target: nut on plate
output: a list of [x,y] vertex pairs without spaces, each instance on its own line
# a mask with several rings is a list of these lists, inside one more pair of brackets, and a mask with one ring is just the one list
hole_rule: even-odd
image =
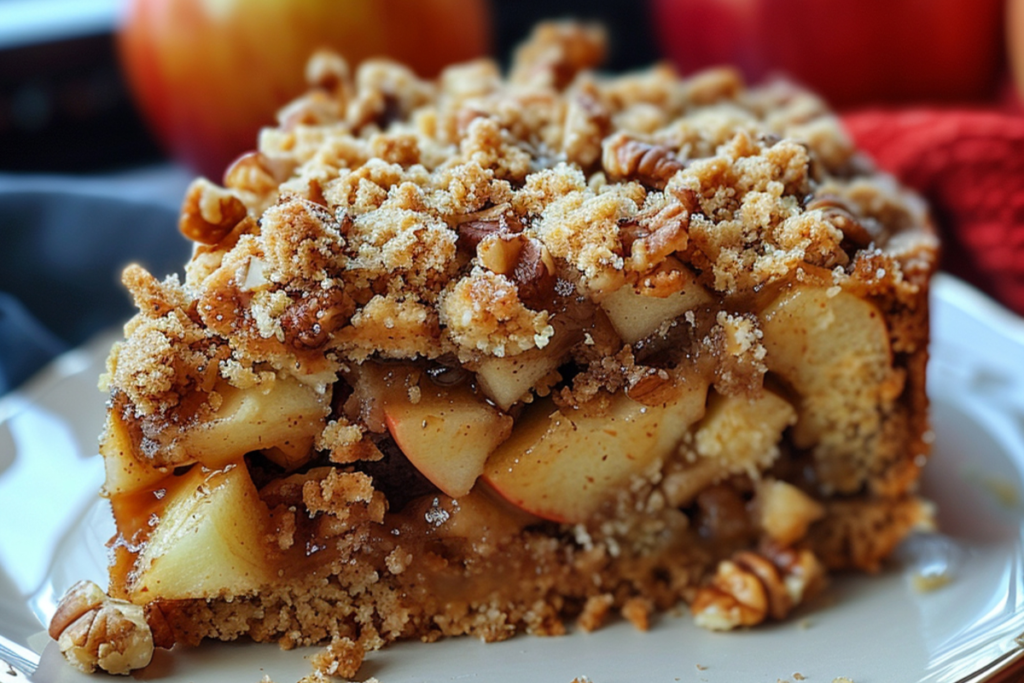
[[153,634],[146,620],[143,608],[125,601],[110,598],[92,581],[80,581],[70,588],[61,601],[49,627],[49,635],[58,642],[61,652],[71,665],[86,673],[92,673],[98,668],[113,674],[125,674],[148,665],[154,653]]
[[821,588],[825,577],[825,570],[811,551],[779,548],[765,548],[758,552],[743,551],[720,563],[709,584],[700,589],[691,605],[696,625],[712,630],[731,630],[738,627],[756,625],[769,618],[782,619],[794,608]]

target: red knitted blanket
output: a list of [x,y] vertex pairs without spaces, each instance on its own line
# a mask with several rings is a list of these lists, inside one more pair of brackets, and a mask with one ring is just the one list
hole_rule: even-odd
[[859,146],[872,155],[882,167],[925,196],[930,203],[943,238],[943,269],[972,283],[1024,316],[1024,113],[1010,109],[970,110],[911,109],[890,111],[874,110],[848,113],[842,118]]

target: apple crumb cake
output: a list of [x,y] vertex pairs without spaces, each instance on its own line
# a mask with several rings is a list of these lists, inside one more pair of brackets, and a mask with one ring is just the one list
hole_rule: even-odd
[[747,89],[733,70],[717,70],[683,78],[666,65],[614,77],[592,71],[604,52],[601,32],[576,25],[542,25],[518,52],[506,78],[491,60],[452,66],[431,82],[392,62],[368,60],[352,73],[336,55],[317,54],[308,65],[309,89],[227,170],[222,186],[197,179],[184,199],[179,228],[196,244],[182,281],[129,266],[123,278],[138,307],[101,380],[110,404],[101,449],[118,535],[112,540],[109,595],[88,584],[70,590],[50,628],[79,666],[123,670],[146,663],[153,647],[243,637],[290,646],[327,642],[322,669],[353,675],[364,652],[395,640],[468,634],[493,642],[518,633],[561,634],[567,618],[590,630],[617,613],[644,630],[652,614],[684,601],[705,628],[729,629],[783,617],[818,588],[829,570],[874,570],[912,527],[929,524],[929,507],[915,495],[915,482],[930,450],[925,381],[929,285],[938,245],[922,201],[873,169],[819,98],[781,81]]

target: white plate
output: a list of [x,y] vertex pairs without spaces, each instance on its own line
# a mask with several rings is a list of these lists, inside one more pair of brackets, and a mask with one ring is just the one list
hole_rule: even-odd
[[[1024,322],[958,281],[942,275],[935,282],[933,298],[933,362],[929,375],[936,435],[934,458],[925,471],[922,491],[939,505],[939,520],[949,545],[939,548],[938,561],[951,563],[956,576],[950,584],[930,592],[916,591],[910,579],[922,557],[892,561],[878,577],[838,576],[823,596],[785,622],[729,634],[708,633],[693,626],[686,613],[661,616],[649,633],[639,633],[623,622],[593,633],[575,632],[563,638],[518,637],[491,645],[463,638],[431,644],[407,643],[369,654],[359,677],[377,676],[387,683],[410,681],[547,681],[566,683],[583,674],[600,683],[647,681],[749,682],[805,679],[825,683],[843,675],[859,683],[981,681],[1023,656],[1015,638],[1024,632],[1024,379]],[[105,585],[105,542],[113,529],[106,506],[95,496],[103,475],[95,444],[104,414],[104,398],[94,386],[111,340],[109,336],[61,358],[21,390],[0,400],[0,659],[27,661],[30,669],[42,657],[31,680],[46,683],[89,680],[66,666],[42,631],[63,591],[77,579],[91,578]],[[310,672],[307,650],[284,652],[273,646],[215,643],[185,652],[159,652],[152,666],[135,677],[179,683],[234,680],[255,683],[266,673],[279,683],[289,683]],[[27,679],[0,664],[0,681]]]

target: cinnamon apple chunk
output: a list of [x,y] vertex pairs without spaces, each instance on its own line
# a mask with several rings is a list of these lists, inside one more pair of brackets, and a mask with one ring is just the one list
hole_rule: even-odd
[[637,292],[632,286],[623,286],[601,301],[601,306],[619,335],[625,343],[632,344],[654,333],[661,325],[682,315],[686,312],[711,302],[713,297],[696,281],[696,277],[688,269],[679,269],[685,283],[679,289],[664,296]]
[[563,354],[553,352],[549,348],[540,349],[536,348],[515,356],[497,357],[489,357],[481,361],[477,369],[477,378],[481,389],[501,410],[507,410],[513,405],[524,398],[539,381],[556,370],[563,361]]
[[220,468],[247,452],[276,448],[289,455],[283,462],[290,470],[305,463],[312,456],[311,441],[322,431],[330,406],[330,396],[292,378],[280,377],[265,385],[242,390],[225,384],[217,388],[219,402],[211,414],[180,432],[174,444],[186,454],[187,462],[198,462],[210,468]]
[[818,473],[825,488],[843,491],[855,491],[866,474],[864,463],[872,459],[881,435],[884,416],[901,392],[905,375],[893,367],[893,357],[885,318],[875,305],[850,293],[811,286],[795,288],[779,297],[762,312],[763,342],[767,355],[765,360],[769,370],[781,376],[797,394],[797,421],[792,432],[794,446],[813,449],[818,465]]
[[643,474],[649,466],[669,455],[678,445],[683,436],[704,414],[708,383],[702,379],[690,378],[675,385],[675,395],[664,404],[652,406],[642,404],[621,393],[613,397],[607,411],[599,415],[566,413],[556,408],[549,398],[533,403],[520,418],[510,438],[497,448],[487,461],[483,477],[505,499],[524,510],[545,519],[565,523],[585,522],[632,477]]
[[169,468],[156,467],[148,461],[136,455],[134,443],[123,415],[117,410],[109,410],[105,427],[101,440],[99,450],[104,459],[105,479],[102,491],[104,496],[110,497],[142,490],[152,487],[169,474]]
[[269,527],[267,509],[260,499],[243,461],[239,460],[215,471],[196,465],[168,488],[165,508],[156,514],[154,529],[137,560],[128,591],[132,601],[140,604],[159,599],[211,598],[240,595],[253,592],[266,585],[273,577],[267,559],[264,539]]
[[420,368],[411,366],[381,365],[370,362],[362,364],[354,374],[357,394],[364,397],[383,413],[383,422],[397,445],[413,466],[449,497],[458,498],[469,493],[483,469],[488,456],[511,432],[512,418],[478,396],[466,381],[447,386],[435,382]]

